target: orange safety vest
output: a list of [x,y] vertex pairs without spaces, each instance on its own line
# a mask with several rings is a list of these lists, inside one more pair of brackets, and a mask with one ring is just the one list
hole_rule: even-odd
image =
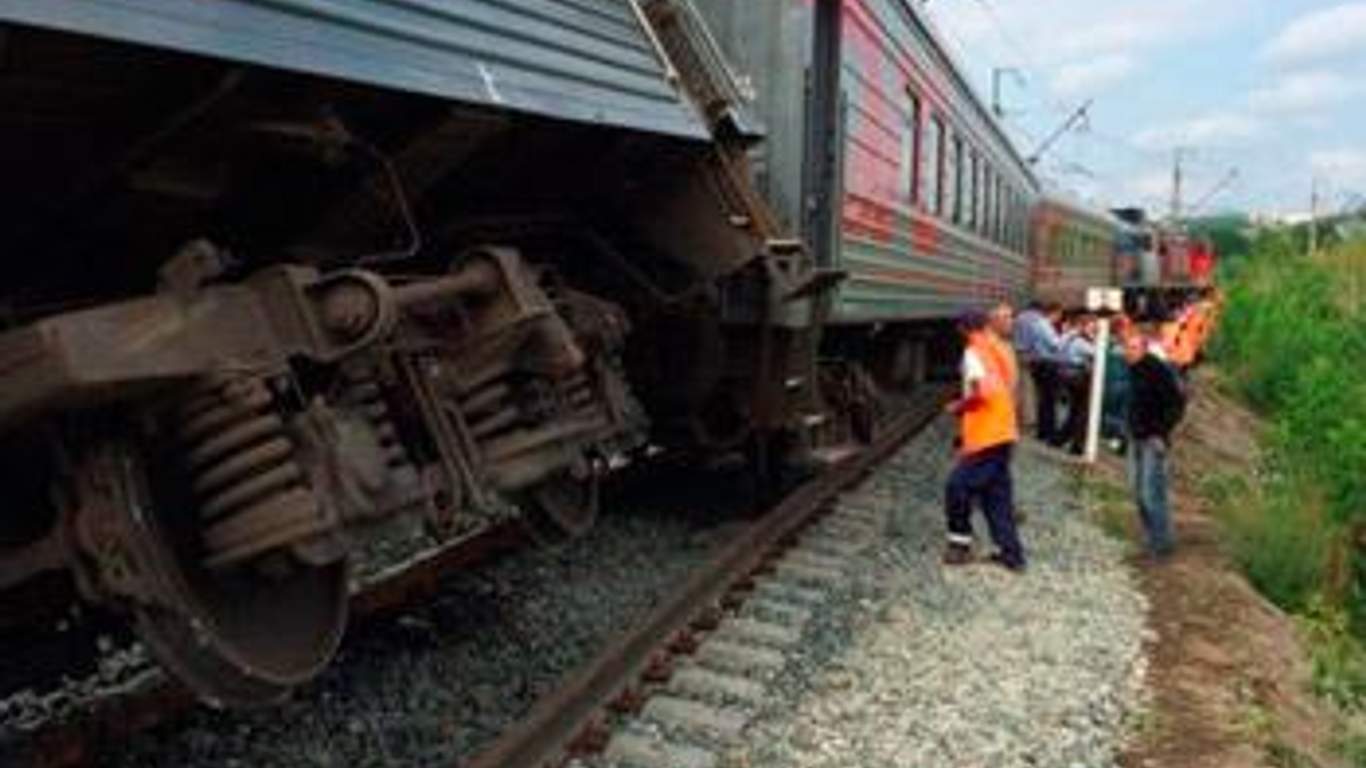
[[978,356],[987,373],[979,385],[979,400],[960,415],[961,451],[963,455],[972,455],[993,447],[1014,442],[1018,439],[1017,422],[1013,393],[1010,383],[1012,376],[1012,365],[1000,342],[995,340],[986,332],[972,334],[967,347]]
[[1179,366],[1184,367],[1190,366],[1194,361],[1200,346],[1201,324],[1198,311],[1193,309],[1183,314],[1170,356],[1172,362]]
[[1207,302],[1203,302],[1197,306],[1196,315],[1198,323],[1198,335],[1199,349],[1203,349],[1208,342],[1213,332],[1214,318],[1214,308]]

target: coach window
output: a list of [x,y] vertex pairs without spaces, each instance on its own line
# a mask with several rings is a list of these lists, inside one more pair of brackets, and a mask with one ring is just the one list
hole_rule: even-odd
[[948,214],[947,197],[949,191],[947,181],[948,139],[945,121],[940,117],[934,117],[932,134],[934,135],[935,153],[931,159],[934,163],[935,187],[936,193],[933,199],[934,212],[942,217]]
[[1028,214],[1024,194],[1017,191],[1017,250],[1024,252],[1027,248],[1028,226]]
[[953,162],[952,176],[953,180],[953,197],[952,216],[954,224],[963,224],[965,217],[965,175],[968,169],[964,152],[965,148],[963,138],[955,133],[953,141],[953,148],[952,152]]
[[1014,188],[1008,185],[1007,192],[1006,233],[1006,247],[1012,250],[1015,250],[1016,224],[1016,220],[1018,203]]
[[1005,210],[1004,201],[1001,197],[1001,177],[997,175],[992,184],[992,243],[1001,243],[1001,221],[1005,216]]
[[988,231],[986,235],[995,243],[1001,242],[1001,176],[996,176],[992,181],[992,189],[988,190],[988,194],[992,195],[992,219],[988,225]]
[[922,110],[920,98],[908,88],[909,112],[902,139],[901,178],[901,199],[912,207],[920,201],[921,185],[921,138]]
[[1005,245],[1008,249],[1015,250],[1015,235],[1019,228],[1019,220],[1015,218],[1019,213],[1019,195],[1015,190],[1014,184],[1005,184]]
[[993,173],[989,162],[983,162],[980,194],[982,205],[980,219],[978,223],[978,233],[984,237],[989,237],[989,223],[991,219],[993,208],[991,194]]
[[955,136],[945,123],[945,127],[941,135],[943,159],[941,190],[942,199],[940,213],[947,220],[953,221],[957,207],[957,156],[954,150]]
[[967,229],[974,230],[976,226],[979,202],[978,196],[979,158],[978,152],[974,149],[969,149],[970,161],[968,171],[966,197],[966,216],[965,225]]
[[1005,182],[1003,178],[998,178],[996,190],[998,205],[997,220],[996,243],[1004,245],[1005,241],[1005,227],[1007,210],[1005,196]]
[[923,124],[921,148],[920,201],[926,210],[936,214],[940,213],[940,193],[942,166],[942,152],[941,141],[943,129],[943,123],[938,117],[931,114]]
[[1009,233],[1011,210],[1010,188],[1008,183],[1003,178],[1000,189],[1001,205],[1001,218],[999,238],[998,242],[1004,247],[1009,245]]

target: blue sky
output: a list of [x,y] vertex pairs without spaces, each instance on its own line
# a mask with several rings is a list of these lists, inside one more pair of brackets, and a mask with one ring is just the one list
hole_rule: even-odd
[[1181,147],[1186,170],[1185,205],[1191,206],[1233,171],[1237,174],[1200,212],[1236,209],[1272,213],[1308,211],[1311,186],[1317,178],[1325,208],[1361,204],[1366,191],[1366,1],[1258,0],[930,0],[925,7],[979,92],[989,97],[992,67],[1014,67],[1022,72],[1022,83],[1006,76],[1003,89],[1008,126],[1026,155],[1086,98],[1095,98],[1089,125],[1066,135],[1039,165],[1046,181],[1098,205],[1140,204],[1165,211],[1170,207],[1174,151]]

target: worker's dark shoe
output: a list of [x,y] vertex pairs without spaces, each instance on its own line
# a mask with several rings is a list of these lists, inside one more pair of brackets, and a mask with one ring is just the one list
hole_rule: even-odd
[[950,544],[945,551],[942,560],[944,565],[951,566],[959,566],[971,564],[973,561],[973,555],[970,547],[964,545]]
[[1026,566],[1024,562],[1016,562],[1008,560],[1001,552],[996,552],[990,556],[989,561],[993,564],[997,565],[1013,573],[1022,574],[1026,571]]

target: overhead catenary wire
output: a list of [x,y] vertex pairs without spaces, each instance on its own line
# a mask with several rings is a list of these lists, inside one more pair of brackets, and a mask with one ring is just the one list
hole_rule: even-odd
[[[1038,170],[1046,175],[1072,179],[1067,186],[1084,178],[1086,185],[1103,191],[1102,196],[1123,197],[1126,201],[1142,199],[1145,204],[1159,205],[1159,198],[1142,192],[1138,180],[1150,171],[1168,164],[1171,147],[1150,142],[1137,135],[1125,136],[1099,126],[1091,119],[1085,131],[1066,130],[1049,149],[1049,158],[1038,163]],[[978,18],[976,25],[1001,43],[1000,52],[1017,60],[1003,62],[1019,72],[1018,86],[1003,94],[999,121],[1021,146],[1040,146],[1039,134],[1052,126],[1040,127],[1040,122],[1048,115],[1072,114],[1076,104],[1066,104],[1047,94],[1039,86],[1048,71],[1036,49],[1024,44],[1017,27],[1012,25],[995,0],[976,0],[972,3],[955,3],[955,10],[965,9]],[[1200,154],[1186,155],[1197,184],[1232,165],[1246,164],[1246,159],[1227,147],[1202,145]],[[958,52],[962,61],[972,60],[964,54],[968,51],[953,24],[945,23],[935,27]],[[1238,186],[1240,197],[1250,193],[1254,180],[1242,177]],[[942,19],[944,3],[923,3]],[[1115,163],[1111,152],[1121,152],[1129,161]],[[992,72],[1002,69],[1002,62],[993,62]]]

